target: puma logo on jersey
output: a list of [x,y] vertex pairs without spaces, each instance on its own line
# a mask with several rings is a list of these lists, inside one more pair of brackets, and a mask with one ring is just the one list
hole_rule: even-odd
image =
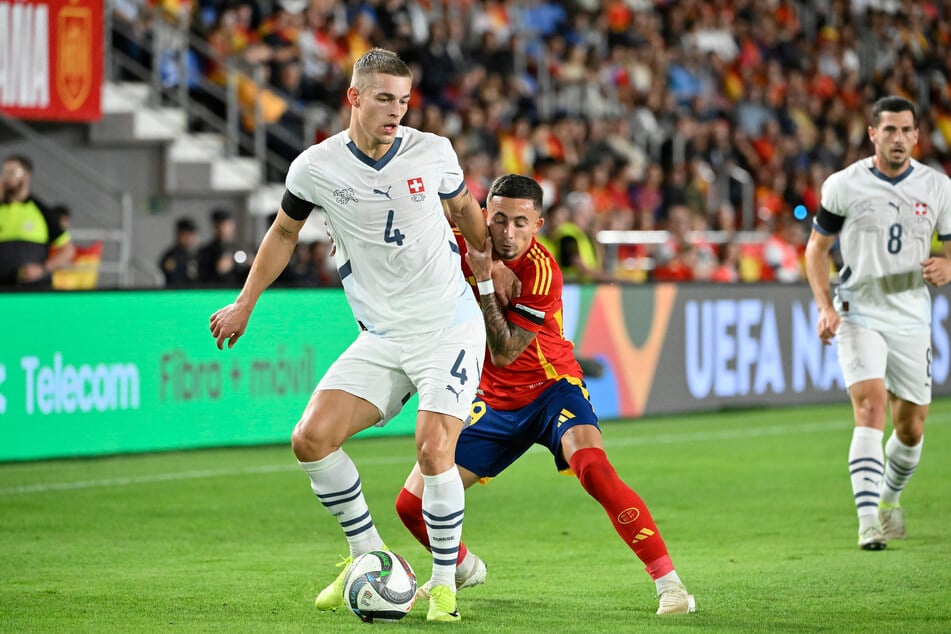
[[389,192],[392,186],[388,186],[386,190],[387,191],[385,191],[378,189],[373,188],[373,193],[378,195],[385,196],[386,198],[391,200],[391,196],[390,196]]
[[900,204],[895,203],[891,202],[887,202],[889,206],[894,208],[896,212],[896,213],[900,213]]
[[458,402],[462,392],[460,391],[455,390],[451,385],[447,384],[446,389],[454,394]]

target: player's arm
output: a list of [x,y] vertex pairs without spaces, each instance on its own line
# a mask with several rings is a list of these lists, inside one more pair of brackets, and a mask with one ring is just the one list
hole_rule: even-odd
[[485,216],[479,204],[469,191],[468,187],[464,186],[456,196],[442,201],[450,219],[455,226],[459,228],[464,238],[471,244],[481,250],[486,241],[488,234]]
[[493,364],[498,367],[504,367],[512,363],[528,346],[535,338],[535,333],[510,322],[506,319],[505,310],[494,288],[492,277],[493,266],[492,253],[493,246],[491,239],[487,237],[484,249],[480,250],[474,248],[471,244],[467,244],[466,259],[479,286],[480,304],[486,328],[487,344]]
[[805,254],[805,266],[807,278],[817,307],[818,315],[817,332],[823,343],[828,344],[834,336],[840,321],[840,317],[834,308],[830,286],[830,251],[835,242],[837,233],[841,226],[841,216],[835,216],[821,209],[819,213],[807,244]]
[[228,347],[233,347],[245,330],[255,305],[263,291],[274,282],[287,265],[297,243],[300,231],[306,220],[306,215],[301,219],[295,219],[286,213],[283,202],[282,206],[263,239],[241,292],[233,303],[215,312],[210,319],[210,329],[219,349],[223,348],[224,342],[228,340]]
[[292,218],[282,207],[263,238],[247,279],[235,303],[247,306],[249,313],[265,289],[272,284],[286,267],[298,241],[300,232],[306,221]]
[[534,340],[536,333],[525,329],[506,320],[504,311],[495,293],[481,294],[480,303],[485,323],[487,344],[493,364],[497,367],[504,367],[512,363]]

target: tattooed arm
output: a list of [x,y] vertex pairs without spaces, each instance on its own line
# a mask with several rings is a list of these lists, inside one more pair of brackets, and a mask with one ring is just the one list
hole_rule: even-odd
[[487,342],[492,362],[497,367],[505,367],[514,361],[531,343],[535,338],[536,334],[506,320],[504,312],[495,293],[489,293],[481,296],[480,301],[486,327]]
[[[492,362],[497,367],[505,367],[514,361],[528,346],[535,339],[535,333],[510,322],[505,318],[505,310],[497,292],[480,293],[480,303],[486,328],[487,342]],[[471,244],[467,244],[466,259],[477,281],[491,280],[493,276],[492,243],[491,238],[487,238],[485,249],[475,249]]]

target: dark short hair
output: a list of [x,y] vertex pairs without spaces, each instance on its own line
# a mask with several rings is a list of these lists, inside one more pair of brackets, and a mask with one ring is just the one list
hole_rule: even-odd
[[197,224],[190,218],[184,217],[179,219],[178,219],[175,225],[176,232],[197,232]]
[[232,219],[232,215],[230,211],[220,208],[216,208],[211,213],[211,219],[214,224],[218,224],[225,221]]
[[541,212],[543,205],[543,192],[541,186],[532,178],[516,174],[506,174],[495,179],[491,186],[487,195],[487,201],[496,196],[518,199],[527,199],[532,200],[535,209]]
[[872,127],[877,127],[880,122],[882,113],[887,112],[898,113],[906,111],[911,111],[913,118],[915,127],[918,128],[918,115],[914,104],[909,100],[905,98],[897,96],[886,96],[876,101],[873,105],[871,121]]
[[4,159],[2,163],[13,162],[19,162],[25,170],[32,175],[34,168],[34,163],[28,156],[20,154],[11,154]]

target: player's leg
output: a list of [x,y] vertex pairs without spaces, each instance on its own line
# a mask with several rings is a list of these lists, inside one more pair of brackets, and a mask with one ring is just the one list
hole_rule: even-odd
[[456,563],[459,552],[464,514],[464,485],[454,462],[455,443],[462,426],[462,420],[445,414],[421,410],[417,419],[417,459],[423,484],[421,507],[432,555],[432,571],[428,620],[445,621],[459,620],[455,597],[455,581]]
[[[499,411],[491,409],[481,398],[472,402],[468,424],[462,431],[456,445],[456,465],[466,489],[478,481],[486,482],[500,473],[528,450],[534,442],[535,435],[530,431],[522,433],[532,417],[532,406],[512,411]],[[417,468],[410,475],[397,503],[399,513],[405,525],[425,547],[429,549],[429,540],[421,514],[422,478]],[[460,543],[455,580],[457,589],[478,585],[485,582],[487,571],[484,561]],[[418,596],[428,596],[431,581],[420,586]]]
[[441,621],[457,621],[460,617],[456,608],[455,573],[464,516],[464,485],[455,464],[456,443],[478,386],[485,348],[485,334],[483,320],[479,317],[437,332],[403,342],[401,359],[406,374],[419,391],[419,402],[416,434],[417,458],[423,482],[422,509],[433,557],[432,587],[428,620]]
[[[422,475],[417,464],[413,468],[397,498],[395,506],[399,517],[406,528],[426,549],[430,550],[429,536],[422,512],[422,498],[424,486]],[[456,562],[455,585],[457,590],[482,584],[485,580],[487,571],[484,562],[467,548],[464,542],[460,541]],[[457,463],[457,468],[462,479],[464,490],[468,488],[480,479],[477,475]],[[428,598],[432,580],[420,585],[417,594],[417,598]]]
[[888,397],[884,379],[888,351],[884,337],[880,333],[843,320],[837,333],[839,360],[851,400],[855,425],[849,450],[848,465],[859,527],[858,546],[864,550],[883,550],[887,541],[882,531],[878,516],[880,490],[884,474],[883,436],[886,421]]
[[878,512],[883,531],[887,539],[904,539],[906,534],[903,513],[900,503],[901,494],[913,475],[920,461],[923,447],[925,421],[928,413],[931,396],[930,381],[931,367],[931,331],[923,331],[918,333],[888,336],[889,357],[886,381],[889,392],[889,401],[892,421],[894,429],[885,446],[886,461]]
[[292,446],[302,468],[311,480],[311,487],[318,499],[337,520],[349,544],[349,556],[339,564],[342,569],[335,580],[318,594],[314,604],[321,610],[334,609],[343,603],[343,579],[354,556],[384,547],[362,492],[360,476],[355,465],[342,447],[345,440],[360,431],[392,417],[412,388],[405,376],[386,365],[388,347],[372,336],[360,336],[331,367],[318,385],[293,433]]
[[904,539],[906,535],[903,510],[900,504],[900,496],[913,475],[920,461],[923,447],[923,429],[929,406],[916,404],[891,396],[891,410],[894,429],[885,446],[886,463],[878,510],[879,518],[886,539]]
[[605,510],[616,531],[623,541],[643,563],[646,571],[654,581],[659,599],[658,615],[692,613],[695,604],[678,575],[671,559],[666,545],[647,505],[642,498],[621,479],[607,457],[599,427],[589,424],[571,426],[563,434],[561,440],[562,454],[583,487]]

